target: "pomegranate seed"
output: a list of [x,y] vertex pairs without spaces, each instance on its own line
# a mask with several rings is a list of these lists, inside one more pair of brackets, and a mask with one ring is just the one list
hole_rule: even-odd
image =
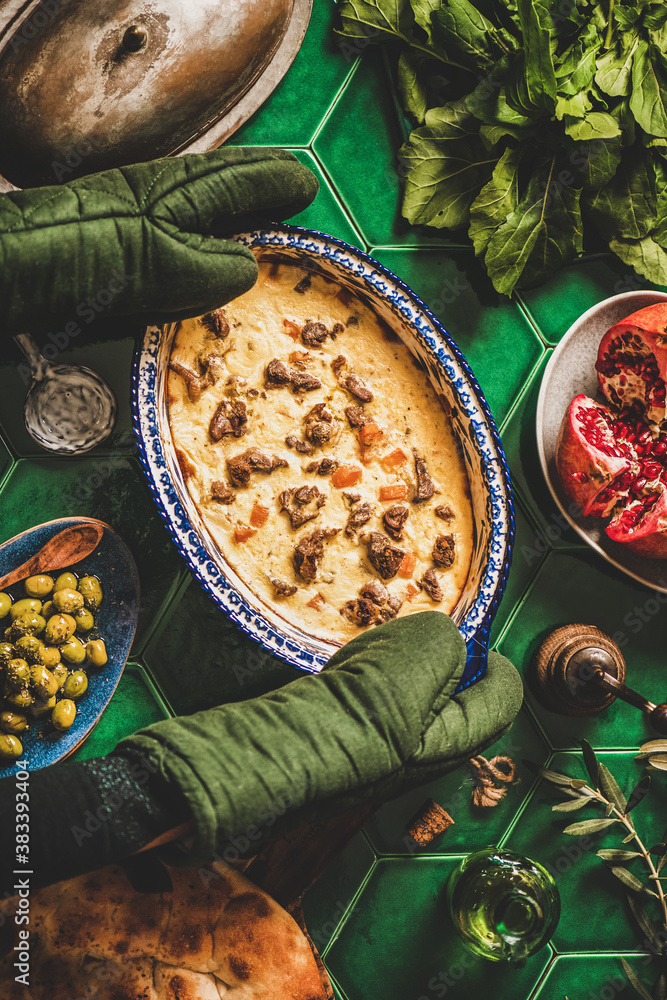
[[649,479],[654,479],[661,475],[662,468],[659,463],[650,461],[642,462],[642,473]]
[[633,491],[640,491],[644,489],[647,484],[647,479],[643,476],[639,476],[635,481],[633,485]]

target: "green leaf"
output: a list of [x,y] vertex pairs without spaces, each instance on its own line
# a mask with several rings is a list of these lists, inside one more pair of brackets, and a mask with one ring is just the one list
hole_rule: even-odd
[[415,19],[417,23],[426,33],[430,41],[432,37],[432,15],[434,11],[440,8],[442,4],[442,0],[410,0]]
[[[663,771],[667,770],[667,755],[652,755],[649,759],[649,763],[654,769]],[[655,242],[659,245],[663,252],[666,247],[667,241],[667,235],[664,224],[659,229],[655,234],[656,238]]]
[[568,135],[576,141],[587,141],[597,139],[609,139],[620,135],[621,131],[617,122],[609,113],[603,112],[591,111],[582,118],[574,118],[566,119],[565,130]]
[[530,100],[535,107],[553,111],[556,97],[556,79],[552,54],[550,20],[541,21],[535,0],[517,0],[517,6],[523,37],[526,62],[525,75],[527,89]]
[[635,839],[635,833],[631,831],[622,841],[623,844],[626,844],[630,842]]
[[412,51],[406,48],[400,55],[398,65],[398,86],[403,106],[419,123],[423,124],[427,109],[427,96],[426,87],[419,73],[420,61]]
[[461,101],[427,112],[426,126],[412,132],[408,141],[398,154],[409,168],[403,202],[403,214],[412,224],[426,224],[439,228],[455,229],[468,224],[470,206],[481,188],[490,177],[498,157],[488,153],[477,133],[480,125],[463,109]]
[[587,784],[584,780],[580,779],[571,779],[570,784],[571,788],[577,790],[587,788]]
[[487,76],[483,78],[474,90],[464,99],[467,110],[486,125],[496,125],[503,124],[514,130],[511,134],[517,137],[522,135],[521,129],[534,123],[537,117],[535,109],[527,106],[518,106],[517,101],[512,104],[508,101],[507,87],[515,72],[518,72],[517,66],[522,67],[520,54],[513,61],[504,56]]
[[643,756],[647,756],[653,753],[667,753],[667,740],[663,739],[656,739],[647,742],[640,747],[637,759],[641,758]]
[[626,815],[630,813],[642,800],[645,796],[650,788],[651,780],[649,775],[644,775],[632,791],[629,797],[625,811]]
[[555,70],[558,83],[558,92],[564,95],[574,96],[589,88],[593,80],[596,70],[596,56],[602,44],[602,36],[592,23],[588,23],[577,39],[559,58]]
[[586,92],[582,91],[571,97],[563,97],[558,95],[556,100],[555,115],[558,120],[562,121],[565,116],[572,117],[582,118],[591,110],[593,106]]
[[642,893],[646,895],[657,896],[657,894],[645,887],[642,882],[624,868],[613,865],[609,867],[613,875],[627,887],[635,892]]
[[643,900],[633,892],[628,892],[626,895],[627,901],[632,914],[640,930],[643,934],[647,942],[654,943],[658,940],[659,931],[653,924],[644,907]]
[[585,805],[590,804],[591,800],[589,797],[582,797],[555,804],[552,807],[552,811],[559,812],[572,812],[580,809]]
[[644,1000],[652,1000],[651,995],[638,978],[636,974],[625,958],[621,956],[621,961],[625,972],[631,984],[638,994]]
[[581,744],[584,762],[587,771],[593,788],[599,788],[599,777],[598,762],[594,751],[590,743],[586,740],[582,739]]
[[652,1000],[667,1000],[667,973],[662,972],[657,981],[653,989]]
[[405,39],[413,19],[409,0],[341,0],[339,9],[342,27],[341,33],[349,37],[360,38],[367,42],[379,35],[397,36]]
[[620,238],[637,240],[646,236],[654,225],[656,220],[657,202],[654,171],[649,168],[646,152],[639,146],[634,146],[623,151],[619,166],[612,180],[585,201],[592,220],[603,238],[609,240]]
[[480,11],[467,0],[448,0],[447,4],[441,4],[433,11],[432,22],[437,28],[448,50],[457,53],[463,63],[473,69],[483,72],[491,68],[503,52],[514,46],[513,40],[508,35],[506,43],[493,23],[486,18]]
[[[610,249],[627,265],[634,268],[636,272],[656,284],[667,285],[667,252],[649,236],[639,240],[616,239],[609,242]],[[667,762],[657,769],[661,770],[667,770]]]
[[627,805],[626,799],[617,782],[609,770],[604,764],[600,763],[599,768],[600,781],[602,790],[607,799],[622,813],[624,813]]
[[493,234],[497,229],[518,206],[518,169],[523,153],[521,149],[507,148],[495,166],[491,178],[471,205],[469,234],[477,256],[484,253]]
[[616,862],[623,863],[642,856],[640,852],[634,851],[626,851],[619,849],[604,849],[597,852],[597,856],[608,862]]
[[642,129],[650,135],[667,137],[667,73],[661,60],[659,49],[643,40],[639,40],[633,59],[632,80],[632,92],[630,96],[630,107],[635,119]]
[[620,163],[622,148],[622,135],[613,139],[573,143],[569,147],[568,162],[574,169],[576,180],[573,186],[581,185],[586,193],[597,190],[612,179]]
[[604,93],[612,97],[627,96],[631,93],[632,81],[632,67],[633,57],[639,40],[637,36],[622,35],[620,43],[603,53],[597,61],[597,71],[595,75],[595,82]]
[[530,770],[544,779],[549,782],[557,785],[571,787],[572,778],[567,776],[540,766],[529,760],[524,760],[523,763]]
[[620,822],[616,819],[601,818],[599,819],[587,820],[572,824],[564,829],[563,833],[574,836],[581,836],[598,832],[606,828],[615,823]]

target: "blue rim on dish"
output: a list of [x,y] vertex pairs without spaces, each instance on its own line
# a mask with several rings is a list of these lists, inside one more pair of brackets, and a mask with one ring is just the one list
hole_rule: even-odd
[[[28,771],[34,771],[66,758],[84,741],[101,717],[115,691],[123,671],[135,635],[139,606],[139,583],[137,569],[130,551],[117,533],[103,522],[84,517],[70,517],[46,522],[21,533],[0,545],[0,578],[24,563],[58,533],[71,526],[93,522],[104,527],[103,536],[95,550],[88,556],[71,567],[78,577],[88,574],[97,576],[101,582],[104,598],[99,611],[95,613],[95,628],[90,636],[104,638],[108,660],[104,668],[89,671],[89,686],[86,693],[77,703],[77,715],[72,727],[65,733],[57,733],[47,721],[31,720],[27,732],[19,735],[24,751],[21,759],[28,762]],[[3,765],[0,761],[0,778],[16,773],[19,769],[15,763]],[[14,599],[25,597],[22,582],[6,589]]]
[[[293,226],[283,225],[237,235],[235,239],[263,258],[276,259],[322,273],[348,288],[394,329],[425,368],[444,406],[449,409],[465,463],[471,490],[474,529],[473,552],[467,583],[452,616],[467,643],[468,659],[459,691],[485,674],[491,624],[507,583],[514,537],[514,511],[509,472],[496,426],[480,388],[462,353],[437,318],[406,284],[368,255],[335,238]],[[220,607],[240,628],[272,654],[302,670],[317,673],[339,647],[308,635],[261,603],[225,559],[206,528],[184,482],[171,442],[165,389],[167,364],[176,324],[148,328],[135,354],[132,384],[132,414],[142,465],[162,518],[195,577]]]

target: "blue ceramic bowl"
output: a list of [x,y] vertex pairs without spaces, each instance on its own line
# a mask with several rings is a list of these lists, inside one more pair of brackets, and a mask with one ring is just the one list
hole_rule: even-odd
[[[88,691],[77,703],[77,716],[70,730],[64,733],[57,733],[48,721],[32,720],[26,733],[19,736],[24,750],[22,760],[27,760],[30,772],[54,763],[68,756],[80,745],[95,726],[113,695],[123,671],[135,633],[139,606],[139,584],[137,571],[131,553],[120,537],[109,526],[97,521],[105,528],[102,539],[92,554],[71,568],[79,576],[90,574],[100,578],[105,599],[95,616],[96,626],[91,635],[104,638],[109,662],[99,671],[90,670]],[[55,535],[69,526],[91,522],[90,518],[72,517],[47,522],[10,539],[0,547],[0,578],[26,561]],[[15,600],[25,596],[23,582],[6,589]],[[0,761],[0,778],[14,773],[19,769],[15,764],[3,765]]]
[[[470,570],[463,593],[452,615],[467,643],[468,659],[462,688],[485,674],[490,626],[505,587],[514,535],[514,519],[509,472],[494,422],[480,389],[464,357],[441,324],[409,287],[366,254],[334,238],[290,225],[241,234],[235,238],[254,252],[258,259],[284,261],[322,273],[360,298],[395,331],[423,365],[444,406],[449,410],[467,469],[474,514],[474,544]],[[133,377],[133,419],[142,461],[155,500],[171,534],[196,577],[220,607],[238,625],[268,651],[302,670],[317,672],[335,652],[336,645],[311,636],[264,605],[227,562],[204,525],[184,483],[172,446],[166,399],[167,367],[176,325],[148,328],[136,354]]]

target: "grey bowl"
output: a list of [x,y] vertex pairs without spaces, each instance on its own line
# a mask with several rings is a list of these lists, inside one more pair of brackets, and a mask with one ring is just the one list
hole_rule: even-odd
[[569,499],[561,487],[555,460],[556,445],[561,422],[570,402],[580,392],[601,402],[606,402],[599,390],[595,363],[600,340],[610,327],[635,311],[660,301],[667,301],[667,293],[649,290],[622,293],[604,300],[583,313],[568,330],[556,348],[544,372],[537,405],[536,420],[537,445],[543,472],[554,500],[571,526],[598,554],[629,576],[656,591],[667,593],[667,560],[647,559],[632,553],[623,546],[610,540],[604,530],[607,520],[583,516],[574,502]]

